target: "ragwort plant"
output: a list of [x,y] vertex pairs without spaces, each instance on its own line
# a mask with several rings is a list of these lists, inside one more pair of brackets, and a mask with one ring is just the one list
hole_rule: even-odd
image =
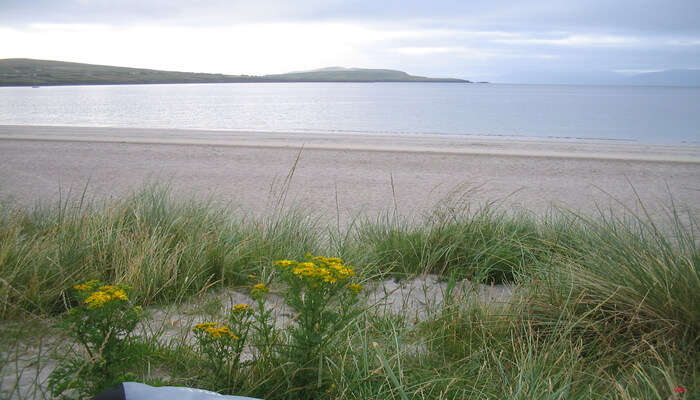
[[307,253],[305,261],[287,260],[276,260],[275,265],[279,270],[280,279],[288,286],[284,294],[285,303],[293,309],[295,324],[290,327],[289,342],[282,354],[285,360],[297,369],[293,372],[293,382],[302,397],[317,398],[329,384],[324,376],[323,367],[324,356],[334,343],[334,337],[358,312],[355,306],[359,292],[364,288],[354,281],[355,273],[353,267],[346,265],[342,259],[334,257],[313,256]]
[[251,294],[256,304],[255,308],[252,313],[250,327],[253,331],[252,340],[252,345],[257,350],[256,357],[257,365],[275,371],[277,363],[275,360],[276,350],[280,343],[280,332],[275,328],[274,317],[271,309],[264,307],[267,301],[269,289],[267,285],[263,283],[257,283],[252,286],[251,290]]
[[85,354],[69,356],[52,372],[49,378],[49,388],[53,396],[58,396],[70,389],[76,389],[82,397],[93,395],[107,388],[130,378],[128,371],[136,359],[132,355],[132,345],[135,338],[132,333],[142,316],[141,308],[132,304],[128,296],[128,287],[120,285],[105,285],[95,279],[73,287],[73,293],[78,301],[78,305],[70,309],[62,323],[70,335],[82,348]]
[[244,349],[250,328],[250,318],[253,312],[247,304],[240,304],[233,307],[229,316],[229,320],[227,324],[212,322],[206,322],[195,325],[193,329],[198,348],[206,359],[208,369],[212,372],[210,376],[217,385],[224,382],[228,391],[235,391],[244,383],[245,379],[241,363],[241,356]]

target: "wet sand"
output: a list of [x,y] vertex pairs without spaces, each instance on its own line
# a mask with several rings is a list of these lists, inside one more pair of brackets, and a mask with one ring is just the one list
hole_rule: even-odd
[[636,208],[637,193],[652,214],[659,215],[672,196],[677,205],[697,216],[700,209],[700,147],[648,145],[613,142],[585,142],[494,140],[470,137],[419,135],[402,136],[302,134],[151,129],[20,126],[0,126],[0,197],[23,207],[42,201],[55,202],[69,191],[77,197],[86,185],[91,198],[119,197],[151,181],[168,182],[176,194],[184,196],[210,197],[249,212],[267,212],[274,206],[288,174],[294,169],[285,203],[303,206],[334,220],[338,211],[343,220],[359,213],[374,214],[396,207],[401,214],[419,215],[432,209],[434,204],[454,192],[462,194],[473,204],[499,200],[509,207],[519,207],[540,213],[555,205],[585,212],[595,212],[597,207]]

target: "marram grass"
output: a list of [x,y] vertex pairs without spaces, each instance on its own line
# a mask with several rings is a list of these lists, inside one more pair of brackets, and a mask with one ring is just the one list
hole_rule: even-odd
[[[297,399],[310,397],[301,382],[312,376],[323,376],[323,390],[316,398],[361,399],[667,399],[678,385],[688,390],[684,398],[699,398],[700,281],[697,221],[672,207],[662,229],[646,217],[608,213],[590,217],[556,210],[546,216],[508,212],[488,205],[470,212],[466,207],[442,207],[424,219],[410,220],[391,215],[376,219],[358,219],[344,231],[326,226],[314,216],[294,209],[279,210],[266,217],[246,217],[208,202],[174,200],[167,190],[151,186],[113,203],[72,205],[68,203],[27,211],[5,208],[0,215],[0,364],[4,374],[51,366],[66,345],[53,325],[65,319],[66,311],[76,305],[67,292],[75,285],[92,279],[129,289],[131,302],[146,307],[180,302],[222,287],[252,286],[281,273],[274,260],[303,260],[307,253],[341,257],[354,265],[361,280],[435,273],[447,280],[469,279],[486,284],[509,282],[517,287],[510,301],[495,306],[474,301],[467,293],[453,293],[420,324],[358,304],[345,310],[352,318],[333,328],[333,344],[303,367],[294,361],[248,360],[245,372],[228,371],[246,380],[234,388],[212,378],[211,366],[196,346],[182,340],[160,341],[146,335],[131,349],[137,361],[130,372],[133,379],[151,384],[183,385],[269,399]],[[48,398],[38,369],[31,389],[3,386],[1,390],[12,398]],[[266,332],[269,341],[280,340],[286,332]],[[323,282],[326,275],[298,270]],[[306,328],[309,332],[326,325],[315,322]]]
[[232,215],[223,209],[216,209],[208,203],[174,202],[167,190],[147,188],[121,201],[106,205],[77,208],[40,208],[31,212],[6,210],[0,217],[0,318],[8,318],[25,312],[45,314],[61,313],[65,308],[63,290],[82,279],[93,279],[126,285],[134,288],[135,300],[145,305],[177,301],[215,285],[234,285],[243,283],[248,275],[274,259],[302,255],[318,248],[318,234],[312,219],[292,211],[275,218],[269,217],[253,221]]

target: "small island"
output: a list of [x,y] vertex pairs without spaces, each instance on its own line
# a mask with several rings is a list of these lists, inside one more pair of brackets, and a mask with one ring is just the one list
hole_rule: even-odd
[[34,86],[85,85],[148,84],[208,83],[293,82],[427,82],[472,83],[467,80],[452,78],[432,78],[410,75],[406,72],[387,69],[374,69],[331,67],[309,71],[257,76],[251,75],[233,75],[167,71],[77,63],[57,61],[14,58],[0,60],[0,86]]

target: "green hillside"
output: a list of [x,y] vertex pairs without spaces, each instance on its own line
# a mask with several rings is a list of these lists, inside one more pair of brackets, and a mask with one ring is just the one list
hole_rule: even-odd
[[438,79],[413,76],[401,71],[378,69],[350,69],[334,67],[313,71],[261,76],[230,75],[153,70],[44,60],[24,59],[0,59],[0,86],[39,86],[62,85],[135,84],[196,83],[273,82],[469,82],[457,79]]
[[317,70],[264,76],[265,78],[283,81],[303,81],[326,82],[330,81],[337,82],[459,82],[468,83],[469,81],[451,78],[430,78],[410,75],[405,72],[401,71],[385,69],[370,69],[332,67]]
[[216,74],[194,73],[166,71],[108,66],[55,61],[26,59],[6,59],[0,61],[0,86],[21,86],[114,84],[182,83],[242,82],[249,81],[248,77]]

